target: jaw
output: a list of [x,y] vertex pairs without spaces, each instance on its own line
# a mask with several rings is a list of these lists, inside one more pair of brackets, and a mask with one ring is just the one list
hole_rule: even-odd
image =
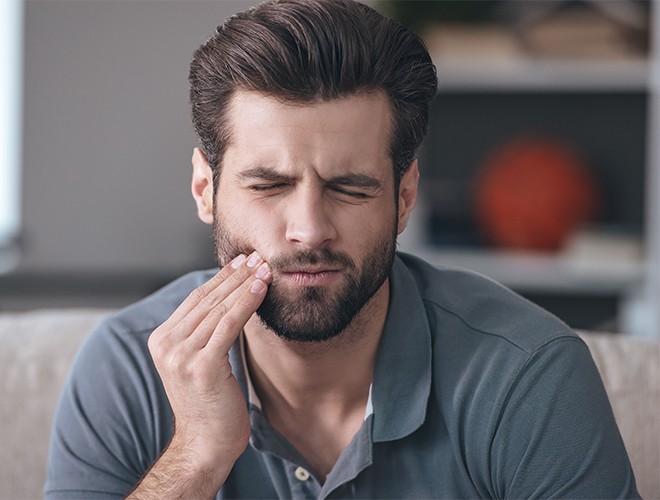
[[281,357],[286,360],[297,359],[301,364],[330,363],[348,356],[356,349],[378,342],[384,326],[389,303],[389,279],[387,279],[358,312],[346,327],[337,335],[327,340],[314,342],[289,340],[280,336],[265,324],[257,312],[253,315],[244,328],[246,338],[250,344],[256,343],[269,352],[271,357]]

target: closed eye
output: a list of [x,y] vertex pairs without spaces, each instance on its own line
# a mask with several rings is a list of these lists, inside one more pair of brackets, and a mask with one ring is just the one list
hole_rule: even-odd
[[276,183],[274,184],[262,184],[249,186],[249,189],[256,192],[263,192],[272,191],[284,188],[289,185],[285,183]]
[[368,199],[372,197],[372,196],[362,192],[352,191],[348,190],[338,187],[332,187],[331,189],[335,192],[339,194],[347,196],[358,199]]

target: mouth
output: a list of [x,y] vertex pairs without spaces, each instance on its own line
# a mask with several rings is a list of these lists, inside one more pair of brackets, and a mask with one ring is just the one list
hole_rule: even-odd
[[299,269],[290,269],[282,272],[280,277],[287,281],[300,286],[320,286],[327,285],[338,279],[341,273],[338,269],[318,268],[303,268]]

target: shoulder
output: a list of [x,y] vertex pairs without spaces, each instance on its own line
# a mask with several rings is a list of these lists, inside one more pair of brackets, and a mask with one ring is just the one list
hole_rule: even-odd
[[[510,399],[511,390],[540,375],[546,381],[563,379],[562,372],[579,366],[581,370],[589,366],[590,357],[586,345],[569,327],[556,317],[517,294],[492,280],[476,273],[461,269],[434,266],[416,257],[402,254],[394,272],[409,273],[409,283],[413,283],[425,311],[431,343],[432,385],[436,400],[446,413],[445,418],[460,430],[470,420],[478,427],[492,429],[500,420],[501,411]],[[537,384],[534,390],[542,400],[541,385]],[[487,447],[488,439],[484,433],[483,449]],[[539,375],[530,375],[537,370]]]
[[401,253],[399,257],[407,272],[412,276],[425,307],[431,328],[435,335],[454,337],[459,334],[462,342],[480,339],[490,344],[495,343],[528,353],[533,352],[554,339],[567,338],[581,342],[578,336],[562,321],[547,311],[495,281],[477,273],[463,269],[446,266],[434,266],[414,256]]
[[[400,255],[400,263],[413,279],[426,313],[431,337],[434,405],[478,488],[488,496],[602,498],[606,491],[621,492],[632,488],[630,468],[597,370],[586,345],[569,327],[551,314],[497,283],[476,273],[447,267],[435,267],[413,256]],[[590,468],[597,472],[584,479],[579,472]],[[563,464],[561,468],[548,469],[547,464]]]
[[489,407],[495,416],[513,388],[534,369],[541,369],[545,378],[562,377],[561,371],[577,366],[590,371],[593,364],[588,349],[582,339],[558,318],[495,281],[471,271],[448,267],[436,267],[412,255],[400,254],[394,270],[400,274],[407,273],[409,283],[413,283],[426,315],[431,344],[434,389],[438,399],[450,407],[457,401],[471,400],[478,415],[484,417],[483,409]]
[[116,331],[137,332],[153,330],[165,321],[193,290],[212,278],[218,269],[211,269],[203,271],[196,271],[186,274],[141,300],[117,312],[105,320],[105,326],[109,327]]
[[[181,277],[141,300],[120,310],[104,319],[87,337],[76,357],[71,370],[69,385],[81,386],[80,381],[85,381],[81,387],[92,386],[92,380],[97,384],[104,385],[102,380],[126,387],[143,387],[146,380],[153,381],[149,386],[153,390],[157,389],[159,379],[148,350],[147,341],[152,332],[165,321],[187,296],[194,289],[209,279],[215,273],[211,270],[192,272]],[[137,382],[142,380],[142,386]]]
[[88,364],[94,365],[100,358],[115,363],[130,363],[142,365],[145,361],[140,353],[146,352],[147,348],[146,343],[149,336],[156,328],[166,320],[188,295],[191,291],[212,277],[217,270],[191,272],[179,278],[141,300],[122,309],[104,319],[88,337],[84,343],[74,366],[79,369],[84,368]]
[[96,397],[99,388],[111,381],[124,387],[141,387],[138,381],[158,380],[147,346],[148,336],[161,324],[165,321],[194,288],[205,282],[213,274],[212,270],[189,273],[165,286],[147,297],[105,318],[87,337],[75,359],[69,378],[69,386],[81,390],[87,387],[92,388],[91,396]]

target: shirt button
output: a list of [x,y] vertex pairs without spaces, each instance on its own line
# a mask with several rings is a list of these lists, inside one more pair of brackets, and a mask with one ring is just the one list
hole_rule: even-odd
[[306,481],[310,478],[310,473],[305,469],[304,468],[300,466],[296,468],[295,473],[294,472],[296,478],[301,481]]

